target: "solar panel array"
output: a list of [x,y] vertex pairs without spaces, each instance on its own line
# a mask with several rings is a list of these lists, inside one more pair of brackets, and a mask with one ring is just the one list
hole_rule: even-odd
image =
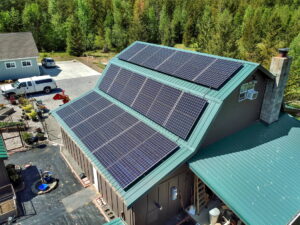
[[112,64],[108,69],[99,86],[100,89],[115,98],[162,126],[183,139],[187,139],[190,134],[191,133],[196,122],[207,105],[207,101],[201,98],[160,83],[151,79],[125,69],[116,66]]
[[140,177],[153,168],[165,158],[174,152],[178,148],[177,144],[171,141],[145,124],[129,114],[119,107],[101,96],[95,92],[91,93],[79,99],[72,102],[67,106],[57,111],[57,114],[77,136],[107,170],[116,180],[122,188],[126,188],[140,178]]
[[212,57],[191,53],[161,47],[152,45],[148,45],[141,43],[136,43],[118,55],[119,59],[145,67],[154,70],[170,75],[215,89],[219,89],[233,76],[241,69],[243,64],[239,62],[236,62],[223,59],[217,59]]

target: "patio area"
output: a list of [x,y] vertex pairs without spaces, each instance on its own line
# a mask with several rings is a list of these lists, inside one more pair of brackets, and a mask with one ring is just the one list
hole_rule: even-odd
[[[15,164],[19,165],[23,168],[22,173],[23,179],[25,183],[25,189],[16,193],[17,197],[19,216],[16,222],[25,225],[62,224],[104,224],[105,222],[99,211],[92,202],[92,197],[88,198],[84,195],[92,196],[95,194],[93,190],[84,189],[75,178],[61,157],[58,146],[49,146],[42,149],[36,149],[26,152],[21,152],[11,155],[5,164]],[[51,171],[59,181],[58,187],[49,193],[42,195],[37,195],[32,193],[31,188],[32,184],[39,178],[39,170],[47,171]],[[85,204],[80,201],[74,202],[71,211],[66,205],[65,201],[73,197],[71,196],[83,196],[82,199]],[[25,168],[29,163],[32,166]]]

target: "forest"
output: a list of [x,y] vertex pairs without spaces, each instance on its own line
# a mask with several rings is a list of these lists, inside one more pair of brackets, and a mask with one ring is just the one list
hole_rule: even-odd
[[28,0],[0,0],[0,32],[32,31],[40,52],[65,51],[72,55],[78,56],[89,50],[120,51],[134,41],[138,40],[172,46],[179,43],[201,52],[247,60],[260,63],[268,69],[271,57],[277,54],[277,49],[283,47],[290,47],[290,55],[294,57],[288,86],[285,97],[287,101],[300,102],[300,0],[159,0]]

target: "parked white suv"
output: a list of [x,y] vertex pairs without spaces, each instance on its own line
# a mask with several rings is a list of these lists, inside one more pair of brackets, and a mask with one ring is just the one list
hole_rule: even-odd
[[14,83],[1,86],[1,90],[3,95],[7,96],[14,95],[21,95],[25,94],[38,92],[43,91],[48,94],[52,91],[50,90],[57,88],[56,82],[55,82],[51,76],[47,75],[43,76],[38,76],[27,78],[20,79],[18,80]]

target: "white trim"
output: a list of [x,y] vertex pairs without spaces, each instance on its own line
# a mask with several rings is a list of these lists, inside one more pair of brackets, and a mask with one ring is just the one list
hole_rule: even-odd
[[[4,61],[5,67],[5,68],[9,70],[12,69],[16,69],[17,67],[16,62],[14,61],[6,61],[5,63]],[[7,65],[8,63],[13,64],[14,64],[14,67],[9,67],[8,69]]]
[[12,58],[8,59],[10,58],[6,59],[0,59],[0,61],[8,61],[13,60],[11,61],[16,60],[24,60],[34,58],[38,59],[38,56],[31,56],[33,57],[19,58]]
[[98,181],[98,177],[97,174],[98,174],[96,169],[93,165],[93,173],[94,183],[93,184],[98,192],[99,192],[99,186],[97,185],[99,185]]
[[[21,61],[21,66],[27,68],[28,67],[32,67],[32,61],[30,60],[23,60],[25,61]],[[23,63],[24,62],[30,62],[30,65],[28,65],[24,66]]]

